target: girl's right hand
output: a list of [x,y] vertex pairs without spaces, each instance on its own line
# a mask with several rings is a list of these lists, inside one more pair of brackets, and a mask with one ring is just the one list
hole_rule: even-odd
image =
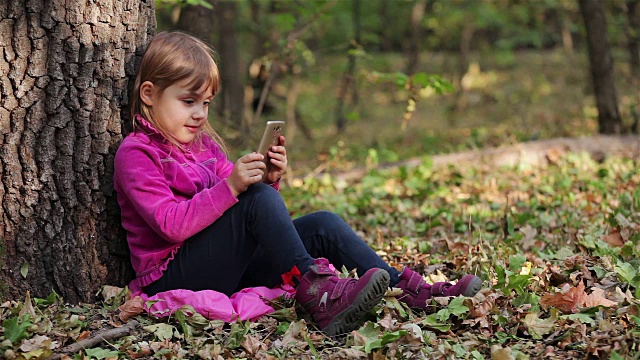
[[256,153],[251,153],[241,157],[237,160],[231,173],[226,180],[235,197],[247,190],[248,186],[261,181],[265,170],[266,170],[266,166],[262,160],[263,159],[263,155]]

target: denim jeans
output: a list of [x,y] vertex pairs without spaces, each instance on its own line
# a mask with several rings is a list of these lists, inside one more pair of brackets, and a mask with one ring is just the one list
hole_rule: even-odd
[[238,197],[239,201],[207,228],[185,241],[161,278],[145,288],[145,292],[150,296],[163,291],[175,289],[203,290],[210,289],[230,295],[246,287],[262,286],[273,287],[282,282],[281,275],[291,270],[295,264],[303,275],[316,257],[326,257],[338,270],[343,266],[350,270],[356,268],[359,275],[374,267],[381,268],[389,272],[392,286],[398,282],[399,272],[387,264],[336,214],[326,211],[317,212],[292,220],[280,194],[270,186],[263,184],[254,184]]

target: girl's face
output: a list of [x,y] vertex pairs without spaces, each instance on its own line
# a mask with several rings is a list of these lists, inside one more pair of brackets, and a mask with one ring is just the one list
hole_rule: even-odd
[[162,92],[150,82],[146,82],[141,85],[140,95],[143,102],[151,107],[152,116],[154,121],[179,142],[183,144],[190,143],[208,120],[208,108],[213,96],[211,88],[206,85],[194,92],[189,89],[189,79],[173,84],[162,91]]

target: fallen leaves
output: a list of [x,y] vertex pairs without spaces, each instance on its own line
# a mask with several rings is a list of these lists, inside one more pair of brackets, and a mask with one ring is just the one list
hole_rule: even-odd
[[[181,358],[223,359],[227,358],[284,359],[439,358],[497,359],[638,358],[637,339],[640,335],[639,297],[640,279],[640,215],[634,209],[640,208],[640,179],[635,163],[596,164],[569,154],[552,167],[524,173],[517,170],[451,169],[418,172],[407,168],[402,178],[394,178],[394,183],[413,195],[396,197],[372,187],[376,184],[391,184],[387,180],[393,173],[376,174],[381,178],[344,188],[338,195],[333,187],[324,194],[303,185],[296,188],[295,196],[312,197],[319,208],[348,208],[347,218],[365,240],[398,269],[410,265],[430,282],[459,279],[463,273],[478,273],[488,286],[472,298],[438,298],[433,301],[433,314],[410,309],[397,300],[398,289],[388,290],[382,303],[369,314],[366,325],[343,337],[327,338],[289,301],[276,304],[277,313],[252,322],[226,323],[209,321],[186,306],[168,318],[157,319],[143,312],[144,302],[138,297],[130,298],[125,288],[105,287],[100,291],[103,301],[95,306],[68,306],[54,293],[44,300],[27,296],[20,302],[0,303],[1,326],[0,358],[42,358],[65,345],[99,334],[102,328],[121,327],[134,316],[143,326],[128,335],[80,352],[72,357]],[[621,190],[615,179],[635,178]],[[600,178],[597,171],[606,166],[610,177]],[[313,210],[308,205],[302,210],[291,209],[299,214]]]
[[543,296],[540,301],[540,304],[545,310],[551,307],[555,307],[565,313],[575,313],[581,308],[595,307],[597,306],[612,307],[617,305],[617,302],[607,299],[604,294],[604,290],[597,288],[593,288],[591,294],[586,295],[584,283],[580,282],[576,287],[570,286],[566,291],[553,294],[548,294]]
[[120,312],[119,315],[120,320],[124,322],[128,321],[131,318],[137,315],[142,313],[144,310],[144,300],[139,296],[135,296],[127,301],[119,307]]
[[569,289],[564,292],[553,294],[548,294],[543,296],[540,301],[542,308],[546,310],[550,307],[554,307],[559,309],[565,313],[573,313],[577,311],[579,307],[583,304],[587,296],[584,290],[585,288],[584,284],[580,282],[577,287],[569,287]]

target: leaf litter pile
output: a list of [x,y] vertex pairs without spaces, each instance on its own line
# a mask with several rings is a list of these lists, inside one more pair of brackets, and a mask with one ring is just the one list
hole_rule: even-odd
[[[588,155],[570,154],[544,167],[494,168],[486,165],[433,168],[428,160],[416,167],[371,172],[358,183],[347,183],[330,176],[319,179],[296,180],[282,191],[294,217],[321,209],[336,211],[386,260],[396,267],[409,266],[422,273],[429,282],[458,279],[463,273],[476,273],[484,279],[483,290],[473,298],[435,298],[430,313],[408,309],[394,298],[394,288],[370,314],[364,326],[350,333],[331,338],[324,336],[289,299],[279,299],[271,304],[277,312],[253,321],[229,323],[208,320],[187,306],[167,318],[156,318],[140,312],[143,305],[138,298],[130,299],[127,289],[104,286],[97,304],[67,305],[55,292],[46,298],[30,298],[28,293],[23,301],[0,304],[0,357],[7,359],[72,359],[162,358],[343,359],[498,359],[639,358],[640,316],[640,233],[640,169],[634,159],[612,158],[596,163]],[[353,269],[343,269],[342,276],[353,276]]]

